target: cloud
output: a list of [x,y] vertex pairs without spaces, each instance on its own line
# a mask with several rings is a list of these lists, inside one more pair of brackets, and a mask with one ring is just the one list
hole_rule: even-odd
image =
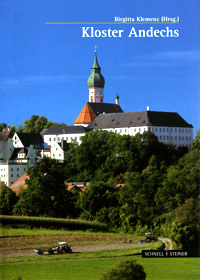
[[150,66],[177,66],[181,65],[185,63],[195,62],[199,62],[200,58],[199,51],[195,50],[190,50],[186,51],[171,51],[148,54],[143,55],[134,57],[133,62],[130,62],[123,65],[124,66],[135,66],[139,67]]
[[81,76],[71,75],[59,75],[61,76],[51,75],[47,76],[43,75],[45,76],[23,76],[16,78],[0,79],[0,89],[14,88],[18,87],[22,87],[28,85],[37,85],[46,84],[61,83],[65,83],[71,80],[72,79],[77,79],[82,78]]
[[175,61],[180,61],[180,60],[185,62],[186,61],[199,61],[200,59],[199,51],[195,50],[189,50],[187,51],[175,51],[161,52],[154,55],[153,57],[159,59]]

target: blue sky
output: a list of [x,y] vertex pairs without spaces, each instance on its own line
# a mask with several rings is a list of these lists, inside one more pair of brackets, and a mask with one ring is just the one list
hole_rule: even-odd
[[[1,104],[0,115],[0,121],[9,124],[23,124],[24,119],[29,119],[33,114],[46,117],[55,122],[64,122],[68,125],[72,125],[84,105],[88,100],[88,91],[87,80],[90,73],[94,58],[94,47],[97,46],[98,59],[105,81],[104,98],[106,103],[114,103],[116,94],[118,92],[122,109],[126,112],[146,110],[146,106],[150,106],[150,110],[161,111],[178,112],[187,122],[193,124],[195,132],[199,127],[200,81],[199,83],[200,68],[200,29],[199,0],[184,0],[180,1],[164,0],[128,0],[102,1],[90,0],[76,0],[72,1],[66,0],[0,0],[0,100]],[[139,16],[152,18],[171,17],[179,17],[180,21],[178,24],[152,24],[138,25],[130,24],[117,25],[111,24],[100,25],[76,24],[45,24],[45,22],[114,22],[114,17],[139,17]],[[163,38],[144,38],[128,37],[129,32],[132,27],[148,30],[151,26],[155,29],[161,30],[167,28],[179,30],[179,37]],[[82,26],[98,29],[124,29],[124,35],[120,38],[82,38]]]

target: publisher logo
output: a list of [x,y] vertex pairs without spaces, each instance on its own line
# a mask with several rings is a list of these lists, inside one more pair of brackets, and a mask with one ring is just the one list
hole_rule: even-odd
[[195,257],[199,257],[199,253],[197,252],[188,251],[180,250],[142,250],[142,257],[145,258],[180,258]]

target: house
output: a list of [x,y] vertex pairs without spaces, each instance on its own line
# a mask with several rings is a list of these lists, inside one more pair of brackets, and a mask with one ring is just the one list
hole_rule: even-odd
[[146,111],[125,113],[107,114],[102,114],[97,117],[92,122],[88,127],[90,129],[100,129],[121,134],[121,135],[125,135],[123,134],[134,136],[137,132],[142,133],[145,131],[150,131],[154,133],[158,138],[158,140],[165,143],[170,142],[177,147],[181,146],[185,146],[190,147],[193,140],[193,125],[189,124],[177,113],[170,112],[150,111],[149,106]]
[[34,166],[37,162],[41,161],[41,153],[43,146],[43,140],[41,135],[32,133],[15,133],[12,139],[8,139],[8,141],[0,141],[0,181],[4,181],[7,186],[12,184],[26,172],[29,166]]
[[64,161],[65,157],[66,159],[65,155],[67,154],[68,148],[68,144],[66,140],[61,139],[61,142],[59,143],[54,141],[51,147],[51,158],[54,159],[58,160],[59,161]]
[[13,133],[13,129],[9,127],[5,128],[4,128],[2,132],[0,132],[0,141],[7,141],[8,138],[11,138],[11,134]]
[[46,147],[45,149],[44,147],[44,151],[43,149],[41,156],[42,154],[42,158],[46,157],[51,158],[51,147]]
[[69,182],[64,184],[66,185],[68,191],[79,191],[80,193],[84,192],[84,191],[88,185],[90,183],[88,182]]
[[88,129],[82,126],[53,126],[55,127],[51,127],[43,134],[44,142],[50,146],[52,146],[54,142],[62,143],[60,142],[63,140],[64,140],[68,143],[73,142],[71,141],[76,140],[80,145],[81,141],[81,137],[84,136],[87,130]]
[[43,150],[44,146],[44,144],[42,136],[38,133],[32,133],[16,132],[13,137],[13,144],[15,148],[27,148],[31,146],[32,145],[34,150],[36,151],[37,157],[41,158],[41,151]]

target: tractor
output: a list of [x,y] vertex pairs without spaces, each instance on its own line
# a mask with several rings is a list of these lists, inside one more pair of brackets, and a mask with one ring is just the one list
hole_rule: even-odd
[[153,233],[149,232],[147,233],[145,233],[145,238],[146,239],[142,240],[148,243],[150,243],[152,241],[158,241],[158,238],[153,235]]
[[57,249],[57,253],[60,254],[71,253],[72,251],[71,247],[69,246],[67,242],[59,242],[58,247],[55,249]]

